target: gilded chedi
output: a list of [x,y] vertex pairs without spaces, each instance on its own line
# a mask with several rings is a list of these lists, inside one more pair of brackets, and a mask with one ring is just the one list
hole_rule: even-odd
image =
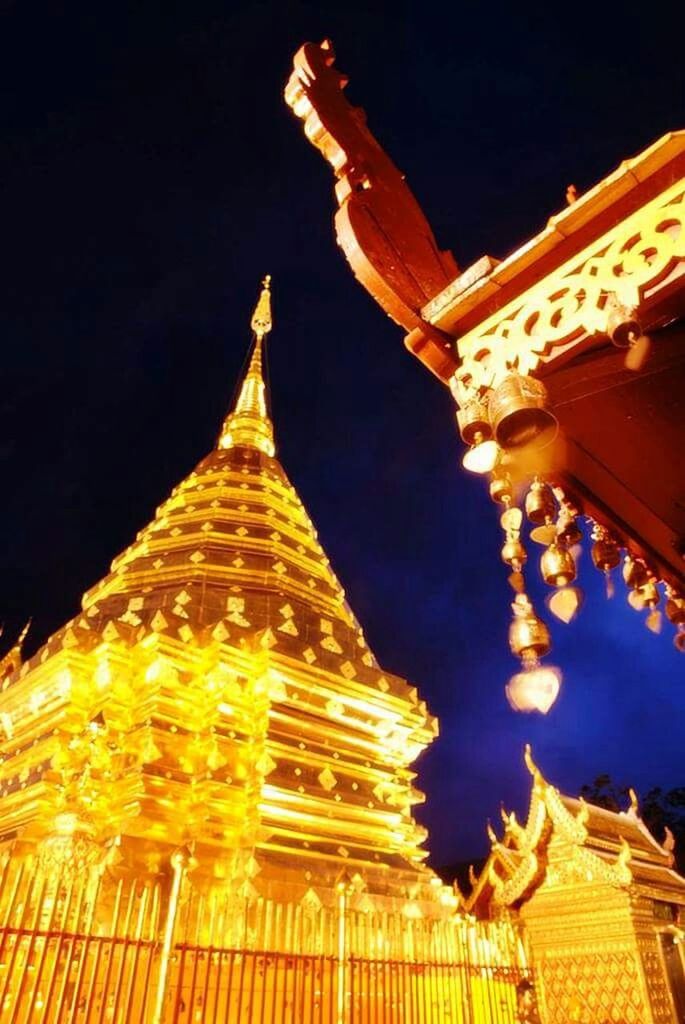
[[420,800],[409,765],[436,734],[436,724],[410,685],[380,669],[351,611],[303,505],[276,458],[262,370],[262,342],[271,325],[267,281],[253,320],[254,346],[245,379],[215,448],[160,506],[154,519],[113,563],[110,574],[84,595],[82,612],[49,640],[38,654],[5,680],[0,708],[3,733],[1,836],[50,853],[71,847],[117,843],[117,856],[133,869],[156,872],[171,849],[192,842],[199,872],[224,881],[245,875],[245,859],[276,887],[290,877],[332,884],[342,867],[365,872],[366,883],[381,890],[429,879],[422,866],[424,831],[412,819],[410,806]]

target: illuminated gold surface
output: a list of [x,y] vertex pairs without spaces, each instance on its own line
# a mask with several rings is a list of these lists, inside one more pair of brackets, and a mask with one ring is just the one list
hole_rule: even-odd
[[[113,562],[111,573],[84,597],[82,614],[57,633],[5,688],[0,705],[8,731],[0,775],[3,794],[0,823],[4,836],[21,830],[23,844],[51,842],[57,816],[72,815],[72,832],[92,836],[97,844],[120,837],[119,854],[131,868],[156,871],[163,850],[194,842],[200,871],[224,882],[244,877],[244,860],[249,860],[267,888],[306,871],[311,880],[332,885],[342,865],[364,870],[382,889],[429,883],[430,873],[421,867],[424,832],[411,817],[411,806],[423,798],[412,786],[411,763],[438,729],[412,686],[380,669],[344,597],[307,514],[279,464],[264,450],[274,434],[266,407],[261,366],[262,331],[258,336],[247,374],[218,446],[175,490],[131,546]],[[262,324],[267,318],[268,292],[262,295]]]

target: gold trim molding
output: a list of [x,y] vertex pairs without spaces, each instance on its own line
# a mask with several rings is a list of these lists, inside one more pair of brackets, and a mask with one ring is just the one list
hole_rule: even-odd
[[685,184],[681,180],[617,225],[585,249],[458,339],[457,348],[462,361],[451,382],[452,393],[461,405],[498,384],[513,367],[523,375],[531,374],[597,335],[606,333],[608,316],[616,303],[637,314],[654,290],[685,271]]

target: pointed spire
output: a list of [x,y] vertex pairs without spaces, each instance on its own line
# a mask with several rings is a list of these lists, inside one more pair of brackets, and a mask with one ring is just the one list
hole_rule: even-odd
[[[20,668],[23,662],[23,656],[22,652],[23,644],[31,625],[31,619],[29,619],[21,631],[11,648],[0,659],[0,682],[7,678],[19,668]],[[0,625],[0,636],[3,631],[3,626]]]
[[235,405],[225,420],[217,446],[224,449],[240,445],[257,449],[272,457],[275,453],[273,426],[267,409],[266,392],[262,366],[263,340],[272,328],[270,284],[270,274],[264,278],[261,294],[251,320],[251,327],[254,334],[254,344],[247,372],[243,380]]

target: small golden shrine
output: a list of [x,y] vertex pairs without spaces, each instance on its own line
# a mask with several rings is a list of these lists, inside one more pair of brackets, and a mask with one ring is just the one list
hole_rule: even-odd
[[159,507],[155,517],[83,599],[81,611],[24,663],[17,644],[2,662],[0,697],[0,1021],[28,1022],[226,1022],[230,1024],[370,1021],[436,1022],[497,1020],[514,1022],[517,982],[527,975],[527,960],[518,929],[510,922],[481,922],[463,912],[458,895],[423,864],[425,831],[412,817],[412,807],[421,800],[410,765],[438,732],[415,687],[379,667],[344,596],[307,513],[277,459],[263,373],[264,341],[272,326],[268,277],[251,322],[254,340],[246,375],[214,449]]
[[473,888],[465,906],[473,913],[494,918],[514,911],[525,924],[538,979],[538,997],[543,1018],[548,1023],[621,1021],[627,1024],[664,1024],[682,1020],[685,1009],[685,968],[681,945],[685,937],[685,880],[673,868],[672,835],[661,846],[642,822],[634,792],[628,809],[620,814],[561,794],[540,772],[527,747],[525,757],[533,782],[526,824],[519,824],[515,814],[502,811],[504,834],[500,840],[490,827],[491,853],[479,876],[472,875]]

